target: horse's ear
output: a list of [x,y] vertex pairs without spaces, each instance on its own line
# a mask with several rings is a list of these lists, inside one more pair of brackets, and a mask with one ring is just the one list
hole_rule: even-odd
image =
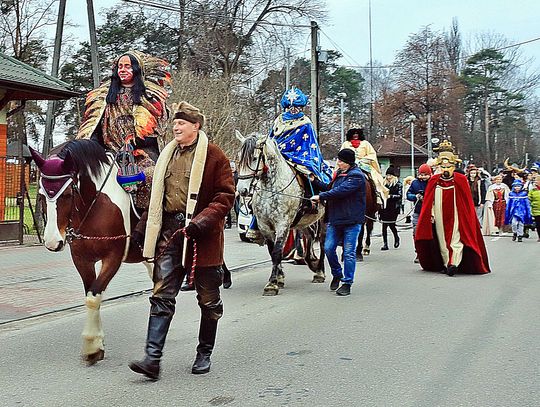
[[242,143],[246,140],[244,136],[239,132],[241,131],[235,130],[235,135],[238,140]]
[[64,173],[68,174],[73,172],[76,170],[76,166],[71,156],[71,153],[68,151],[62,163],[62,168]]
[[45,160],[41,154],[36,150],[31,147],[29,147],[30,152],[38,168],[41,169],[43,165],[45,162]]

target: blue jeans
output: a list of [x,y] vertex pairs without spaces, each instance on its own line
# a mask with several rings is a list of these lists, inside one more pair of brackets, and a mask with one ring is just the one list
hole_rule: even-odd
[[[358,241],[358,237],[362,226],[361,224],[343,225],[334,225],[328,224],[325,242],[325,252],[334,277],[340,277],[343,283],[352,284],[354,279],[356,260],[356,250]],[[342,272],[342,267],[336,252],[337,246],[343,242],[343,251],[344,267]]]

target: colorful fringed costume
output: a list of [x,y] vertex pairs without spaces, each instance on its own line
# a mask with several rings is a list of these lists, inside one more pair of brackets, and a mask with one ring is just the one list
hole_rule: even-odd
[[[116,97],[116,103],[107,103],[107,97],[112,83],[112,79],[107,80],[97,88],[89,92],[86,98],[84,116],[77,135],[77,139],[92,139],[98,141],[106,148],[116,153],[123,152],[134,155],[136,164],[145,174],[149,186],[153,171],[153,167],[159,154],[158,139],[164,136],[169,118],[169,111],[166,105],[166,100],[169,94],[168,89],[171,79],[169,71],[169,64],[165,61],[137,51],[130,51],[122,55],[133,56],[139,65],[141,78],[144,88],[138,104],[134,102],[134,87],[121,86]],[[113,63],[113,70],[118,69],[119,58]],[[138,200],[142,199],[140,193]]]

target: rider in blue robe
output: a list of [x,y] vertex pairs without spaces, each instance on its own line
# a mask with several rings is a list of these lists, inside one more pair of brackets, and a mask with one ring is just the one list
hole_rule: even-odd
[[[308,101],[307,96],[298,88],[292,87],[282,95],[280,103],[284,111],[275,120],[269,135],[275,140],[281,153],[294,168],[305,176],[306,188],[306,199],[317,193],[315,192],[308,177],[312,173],[317,179],[326,184],[330,183],[332,175],[331,169],[327,166],[322,157],[314,127],[311,121],[302,110]],[[264,241],[258,229],[256,217],[253,217],[252,222],[246,236],[262,245]],[[302,210],[316,209],[311,207],[310,200],[305,199]]]
[[270,132],[270,137],[274,139],[277,143],[280,151],[285,158],[290,163],[300,172],[306,175],[312,173],[321,181],[325,183],[329,183],[331,179],[331,171],[324,161],[319,146],[316,133],[311,120],[306,116],[302,110],[308,101],[307,96],[298,88],[293,87],[285,92],[280,102],[284,112],[276,118]]

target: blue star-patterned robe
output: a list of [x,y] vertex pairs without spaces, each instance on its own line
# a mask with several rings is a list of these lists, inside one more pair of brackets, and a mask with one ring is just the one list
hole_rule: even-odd
[[302,113],[293,116],[285,113],[277,117],[270,133],[271,138],[275,139],[280,151],[287,161],[298,166],[304,167],[307,171],[313,173],[321,182],[328,183],[331,181],[331,170],[324,162],[312,123],[307,116]]

